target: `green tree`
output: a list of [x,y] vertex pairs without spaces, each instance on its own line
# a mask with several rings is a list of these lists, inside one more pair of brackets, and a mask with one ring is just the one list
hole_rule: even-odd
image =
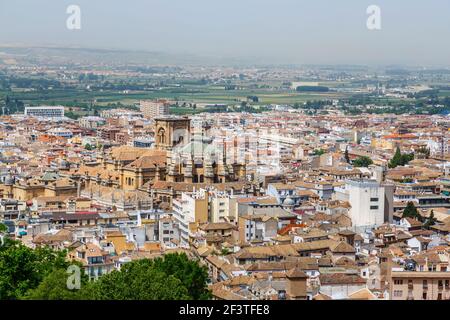
[[154,262],[147,259],[143,259],[125,264],[120,271],[116,270],[103,276],[96,281],[91,283],[82,290],[81,295],[83,299],[106,300],[181,300],[190,299],[188,291],[181,281],[174,276],[160,271],[154,267]]
[[408,154],[403,154],[402,157],[402,165],[406,165],[407,164],[414,159],[414,154],[412,153]]
[[69,112],[65,112],[65,116],[71,119],[76,120],[80,118],[80,115],[75,113],[71,111],[67,111]]
[[3,250],[5,250],[15,242],[9,238],[8,235],[8,227],[4,224],[0,223],[0,251]]
[[230,254],[232,252],[227,248],[222,248],[220,254],[221,255],[225,256]]
[[354,160],[352,164],[356,167],[367,167],[372,164],[373,164],[373,162],[370,157],[365,156],[361,156]]
[[91,150],[95,149],[94,148],[93,146],[88,143],[85,145],[85,149],[90,151]]
[[412,160],[414,159],[414,155],[413,153],[407,154],[402,154],[399,147],[397,147],[396,151],[393,158],[391,160],[388,165],[390,169],[391,168],[394,168],[398,166],[403,166],[407,164]]
[[65,260],[65,251],[56,252],[48,248],[40,248],[33,250],[17,242],[13,242],[5,248],[0,250],[0,300],[9,299],[15,300],[22,297],[30,290],[36,288],[47,275],[57,268],[67,268],[68,264]]
[[407,217],[419,220],[421,220],[421,217],[418,211],[413,202],[409,201],[411,202],[408,202],[406,208],[404,209],[402,217],[405,218]]
[[426,221],[424,225],[424,226],[428,228],[436,224],[437,220],[434,215],[434,210],[431,210],[430,215]]
[[195,261],[188,259],[187,254],[169,254],[153,260],[145,259],[131,262],[124,265],[120,271],[114,271],[101,277],[96,281],[88,282],[87,276],[82,272],[81,290],[68,290],[67,281],[69,275],[65,271],[71,263],[65,260],[66,251],[54,251],[49,248],[40,248],[33,250],[13,240],[9,245],[0,247],[0,299],[36,299],[40,300],[55,299],[62,299],[73,300],[80,299],[117,300],[158,300],[205,299],[211,298],[211,294],[207,287],[207,281],[208,275],[206,267],[201,266]]
[[345,159],[347,163],[350,163],[350,159],[348,149],[348,147],[346,147],[344,155]]
[[182,253],[183,254],[169,254],[164,256],[164,258],[158,258],[154,260],[155,266],[159,271],[164,272],[169,275],[172,275],[181,281],[188,290],[190,297],[195,300],[202,300],[211,298],[211,295],[209,291],[206,287],[206,283],[208,278],[208,273],[206,267],[202,267],[195,261],[189,259],[186,254]]
[[81,288],[70,290],[67,286],[67,282],[69,275],[65,269],[56,269],[48,274],[36,288],[28,291],[23,298],[27,300],[77,300],[85,298],[83,295],[84,291],[80,289],[87,285],[88,278],[84,272],[81,272]]
[[319,156],[325,154],[325,150],[321,149],[315,149],[313,153],[315,156]]
[[388,163],[389,168],[394,168],[400,165],[401,165],[402,160],[402,156],[399,146],[398,148],[397,146],[396,151],[393,157],[389,163],[389,165]]

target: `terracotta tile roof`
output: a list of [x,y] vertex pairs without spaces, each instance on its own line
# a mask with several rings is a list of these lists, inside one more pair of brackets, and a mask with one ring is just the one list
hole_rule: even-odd
[[298,267],[294,267],[296,268],[291,269],[286,273],[286,277],[288,278],[292,278],[296,279],[301,278],[308,278],[308,276]]
[[154,168],[157,166],[164,166],[166,163],[166,156],[142,156],[124,167],[129,169],[134,168],[138,168],[145,169]]
[[348,298],[352,300],[376,300],[378,299],[369,289],[365,288],[363,288],[349,295]]
[[316,300],[332,300],[332,298],[331,297],[327,295],[322,293],[319,293],[317,294],[311,299]]
[[355,253],[355,248],[346,242],[340,241],[342,242],[337,243],[335,246],[331,247],[331,252],[334,253]]
[[340,273],[331,273],[329,274],[322,274],[319,276],[319,280],[321,285],[346,284],[366,284],[366,280],[359,276],[359,275]]

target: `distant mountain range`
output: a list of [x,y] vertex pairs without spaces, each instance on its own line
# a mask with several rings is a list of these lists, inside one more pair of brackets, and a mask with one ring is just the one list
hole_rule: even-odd
[[18,45],[0,45],[0,61],[14,60],[21,64],[39,64],[62,65],[75,65],[79,64],[84,65],[244,65],[255,64],[255,60],[227,58],[214,56],[201,56],[190,54],[177,53],[177,54],[163,52],[107,49],[71,47],[47,46],[35,46],[31,47]]

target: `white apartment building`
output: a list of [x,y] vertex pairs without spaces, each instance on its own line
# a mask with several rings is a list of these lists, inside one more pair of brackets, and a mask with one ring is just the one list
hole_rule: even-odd
[[450,139],[447,137],[445,137],[441,139],[428,140],[427,143],[427,148],[429,148],[432,155],[436,156],[447,155],[450,153]]
[[199,224],[211,222],[210,223],[226,222],[237,223],[238,215],[237,198],[227,193],[214,190],[208,190],[202,189],[192,192],[183,192],[181,199],[173,199],[174,218],[179,222],[180,238],[180,245],[185,246],[189,245],[189,236],[197,228]]
[[349,213],[354,228],[361,228],[377,226],[382,224],[385,222],[392,222],[393,206],[393,186],[381,184],[374,180],[362,179],[360,180],[348,180],[344,186],[342,187],[335,188],[335,199],[342,201],[348,201],[351,206]]
[[179,224],[180,240],[180,247],[189,247],[189,236],[192,232],[191,230],[195,229],[196,224],[204,223],[208,223],[208,198],[204,190],[196,191],[190,193],[182,193],[182,196],[180,200],[174,198],[172,203],[174,212],[173,216]]
[[163,244],[165,248],[175,248],[179,242],[180,238],[180,233],[179,224],[175,218],[171,216],[167,216],[169,217],[164,217],[159,220],[159,241]]
[[64,107],[62,106],[39,106],[37,107],[25,107],[24,114],[24,115],[29,116],[39,117],[50,118],[60,118],[64,117]]
[[72,138],[73,134],[71,130],[60,127],[59,128],[55,128],[48,130],[48,134],[55,136],[57,136],[67,138]]
[[239,225],[240,239],[246,242],[257,241],[262,241],[267,242],[277,236],[278,226],[278,222],[276,218],[265,215],[246,215],[240,217]]
[[95,129],[105,124],[106,122],[106,120],[104,118],[95,116],[87,116],[79,119],[79,125],[84,128],[91,129]]

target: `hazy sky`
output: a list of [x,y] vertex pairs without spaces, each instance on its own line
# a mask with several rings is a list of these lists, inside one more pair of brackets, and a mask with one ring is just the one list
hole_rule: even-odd
[[[245,0],[35,0],[0,0],[0,44],[55,45],[103,48],[134,49],[180,53],[263,59],[268,63],[367,64],[397,64],[450,65],[450,1],[445,0]],[[81,30],[74,31],[66,29],[66,7],[72,3],[81,7]],[[371,3],[381,6],[382,30],[371,31],[366,28],[367,17],[366,10]]]

